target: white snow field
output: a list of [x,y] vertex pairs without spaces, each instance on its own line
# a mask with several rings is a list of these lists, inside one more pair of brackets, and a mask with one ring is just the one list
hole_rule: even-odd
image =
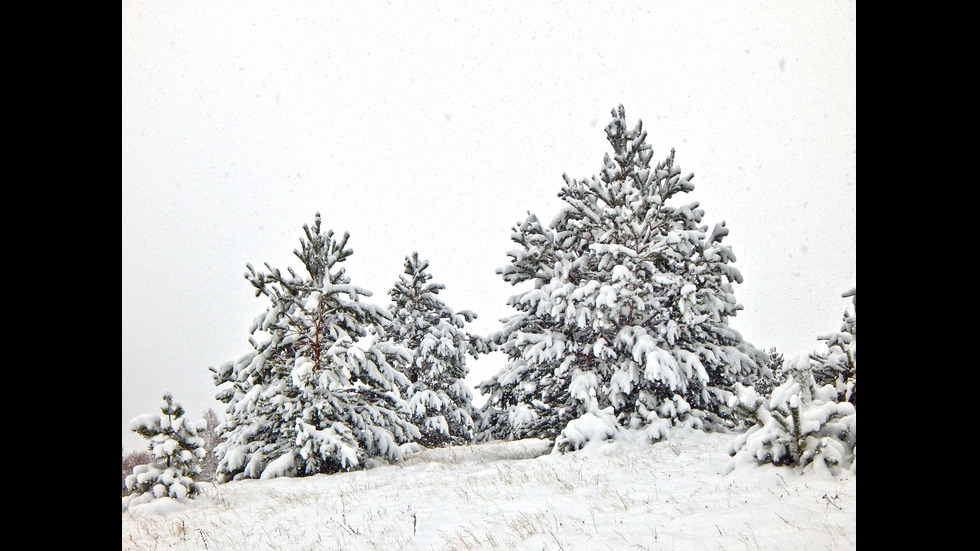
[[678,430],[660,442],[629,450],[616,443],[564,455],[552,454],[547,443],[536,439],[420,451],[409,455],[400,464],[377,466],[363,471],[299,478],[237,481],[221,485],[206,483],[202,495],[188,503],[164,499],[134,507],[122,514],[122,550],[376,550],[380,551],[573,550],[839,550],[856,548],[856,474],[849,472],[836,477],[826,473],[771,466],[742,466],[726,475],[729,448],[737,435]]

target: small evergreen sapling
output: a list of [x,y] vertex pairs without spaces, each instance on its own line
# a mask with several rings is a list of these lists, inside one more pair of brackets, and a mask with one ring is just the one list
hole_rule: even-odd
[[769,372],[766,376],[759,378],[754,385],[756,392],[761,396],[769,397],[776,386],[785,380],[784,367],[784,357],[782,353],[778,352],[776,348],[772,347],[766,353],[765,360],[765,364]]
[[394,317],[386,328],[390,341],[413,352],[413,361],[403,368],[410,384],[406,394],[410,419],[419,427],[422,434],[420,443],[425,446],[459,445],[469,442],[473,437],[475,409],[472,404],[472,395],[464,380],[469,370],[466,364],[466,355],[477,357],[479,353],[489,351],[483,339],[465,332],[464,325],[476,318],[476,314],[469,311],[454,312],[438,295],[446,286],[431,282],[432,275],[427,272],[428,261],[420,260],[416,251],[405,259],[405,269],[389,293],[394,302],[389,308]]
[[215,453],[215,449],[222,439],[219,431],[220,423],[217,413],[210,408],[204,412],[203,418],[206,424],[204,429],[198,431],[198,435],[203,439],[205,448],[207,454],[201,463],[201,472],[198,480],[202,482],[207,482],[214,481],[217,469],[217,461]]
[[[818,338],[829,343],[829,351],[798,358],[780,373],[786,378],[766,397],[753,388],[737,385],[739,393],[730,402],[736,413],[749,427],[734,443],[730,451],[733,457],[728,470],[744,464],[760,464],[769,463],[825,471],[835,475],[845,471],[856,472],[856,311],[845,312],[842,332]],[[852,289],[842,296],[856,296]]]
[[169,391],[164,393],[161,409],[162,414],[147,414],[134,418],[130,424],[131,430],[149,439],[149,451],[153,460],[148,464],[133,467],[133,473],[126,478],[126,487],[131,493],[123,499],[123,509],[160,498],[169,498],[180,500],[190,498],[199,493],[200,487],[195,480],[200,472],[200,463],[207,453],[204,447],[205,441],[197,434],[206,428],[205,421],[192,422],[184,417],[185,410],[175,401]]
[[134,450],[127,452],[123,447],[122,464],[122,479],[121,477],[122,496],[125,497],[132,492],[127,488],[126,481],[127,477],[133,473],[133,470],[136,466],[150,463],[153,459],[148,450]]
[[848,401],[856,406],[856,287],[842,294],[844,298],[851,297],[852,306],[844,311],[843,318],[843,323],[840,331],[817,337],[826,343],[827,351],[810,353],[811,367],[818,384],[832,384],[838,392],[839,400]]
[[835,475],[845,470],[856,471],[856,411],[852,403],[838,402],[836,389],[831,385],[818,386],[813,377],[809,360],[803,356],[789,371],[786,381],[775,389],[768,400],[758,395],[752,387],[738,387],[739,395],[732,398],[732,408],[752,426],[734,442],[730,452],[733,458],[728,468],[729,472],[744,464],[762,464],[769,463],[828,472]]

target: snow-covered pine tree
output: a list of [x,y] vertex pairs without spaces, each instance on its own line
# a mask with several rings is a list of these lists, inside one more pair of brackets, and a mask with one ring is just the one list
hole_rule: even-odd
[[295,253],[307,272],[301,276],[289,267],[289,277],[266,264],[267,272],[257,271],[249,264],[246,279],[271,302],[266,311],[254,320],[250,342],[255,350],[235,361],[213,369],[218,399],[228,404],[222,443],[218,445],[218,481],[285,476],[302,476],[361,468],[372,459],[397,460],[401,456],[400,445],[420,438],[420,430],[406,419],[403,393],[410,383],[395,366],[412,360],[410,351],[383,340],[383,325],[392,317],[385,309],[360,300],[372,294],[368,290],[352,285],[341,263],[353,253],[347,246],[349,234],[336,241],[333,231],[321,232],[321,216],[317,212],[313,226],[304,225],[305,236]]
[[838,400],[837,389],[831,384],[820,385],[814,380],[811,361],[806,357],[800,357],[786,372],[786,380],[773,391],[769,399],[759,396],[754,388],[735,384],[739,394],[731,398],[731,404],[737,415],[751,426],[735,440],[729,452],[733,458],[727,467],[728,473],[744,464],[775,464],[822,471],[836,475],[845,469],[856,473],[856,410],[852,403]]
[[784,371],[784,356],[774,346],[766,352],[765,360],[765,364],[771,376],[762,377],[756,383],[754,387],[757,393],[761,396],[767,397],[771,395],[773,389],[785,380]]
[[845,298],[851,297],[852,301],[850,309],[845,309],[841,331],[818,337],[818,340],[825,341],[827,348],[826,352],[814,352],[810,354],[812,372],[818,384],[832,384],[837,389],[839,400],[848,401],[856,406],[856,286],[841,295]]
[[217,457],[215,453],[215,448],[221,442],[220,423],[217,412],[214,409],[210,408],[203,413],[203,419],[207,426],[202,430],[198,431],[198,435],[203,439],[205,449],[207,454],[201,463],[201,472],[198,480],[202,482],[207,482],[214,481],[217,470]]
[[200,463],[207,453],[204,447],[205,443],[198,433],[206,428],[206,421],[192,422],[183,416],[185,411],[180,404],[173,401],[172,393],[165,391],[160,414],[145,414],[132,419],[130,423],[131,430],[150,440],[148,445],[152,460],[149,464],[135,466],[132,473],[126,479],[126,486],[130,493],[122,500],[123,509],[160,498],[170,498],[180,500],[190,498],[199,493],[200,488],[195,480],[200,472]]
[[733,457],[729,470],[745,463],[769,463],[824,470],[836,474],[845,469],[856,472],[856,309],[856,289],[851,289],[841,296],[852,297],[852,309],[845,310],[844,323],[840,332],[818,337],[828,343],[828,352],[812,352],[808,357],[799,357],[778,373],[781,381],[768,397],[759,393],[756,389],[737,386],[739,393],[730,400],[735,412],[749,427],[735,442],[729,452]]
[[528,283],[531,288],[510,298],[509,304],[518,311],[493,338],[510,362],[494,377],[478,386],[487,396],[480,439],[537,437],[556,440],[557,449],[576,449],[592,438],[614,438],[628,430],[634,436],[657,441],[671,423],[701,427],[733,425],[727,403],[736,382],[751,384],[766,371],[764,353],[745,341],[727,322],[742,307],[734,300],[732,284],[743,281],[730,248],[720,242],[729,233],[723,222],[711,229],[701,224],[704,212],[697,203],[670,204],[679,194],[693,191],[692,175],[682,176],[672,151],[666,159],[651,166],[653,154],[640,121],[632,131],[627,129],[623,106],[619,106],[605,130],[614,155],[606,155],[601,175],[575,181],[564,174],[565,184],[558,195],[566,204],[546,228],[533,213],[515,227],[512,238],[521,248],[509,252],[511,263],[497,271],[512,285]]
[[427,447],[464,444],[473,438],[475,409],[472,403],[472,394],[464,380],[469,371],[466,362],[467,354],[477,358],[480,353],[489,351],[482,338],[464,331],[465,324],[476,318],[476,314],[467,310],[455,312],[437,295],[446,286],[431,281],[432,275],[426,271],[430,262],[420,259],[416,251],[405,259],[405,269],[389,292],[393,303],[389,308],[394,318],[386,330],[391,341],[410,350],[414,357],[413,362],[405,367],[405,373],[411,384],[406,395],[411,419],[422,431],[421,444]]

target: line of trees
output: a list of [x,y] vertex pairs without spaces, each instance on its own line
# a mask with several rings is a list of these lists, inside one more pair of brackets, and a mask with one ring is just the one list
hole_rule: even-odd
[[[723,221],[708,228],[700,204],[677,200],[694,189],[693,174],[683,175],[673,152],[656,163],[641,122],[629,128],[621,105],[604,130],[612,147],[597,177],[564,180],[559,196],[565,204],[547,225],[531,212],[513,228],[511,262],[497,274],[520,290],[507,301],[516,313],[486,338],[466,331],[476,313],[451,309],[438,294],[445,286],[432,281],[428,263],[413,251],[391,289],[387,308],[370,303],[371,292],[352,283],[342,264],[352,254],[346,233],[340,236],[323,227],[320,213],[304,229],[296,255],[302,270],[247,266],[246,278],[267,305],[251,326],[251,352],[212,370],[218,399],[227,405],[222,422],[214,416],[197,424],[174,422],[180,415],[165,395],[164,415],[134,419],[134,430],[151,439],[151,467],[133,466],[124,485],[134,495],[190,497],[202,472],[218,481],[309,475],[359,469],[379,461],[398,461],[407,450],[498,439],[541,438],[553,441],[557,452],[573,451],[614,441],[656,442],[676,427],[715,430],[749,428],[732,453],[740,461],[747,456],[777,464],[824,465],[839,469],[855,464],[856,349],[854,311],[847,312],[843,331],[822,337],[829,350],[785,366],[780,353],[756,349],[728,324],[742,307],[734,298],[733,285],[742,281],[732,249],[722,241],[730,232]],[[467,358],[502,351],[508,361],[496,375],[477,386],[489,399],[478,409],[466,384]],[[819,405],[829,412],[813,429],[815,413],[802,420]],[[221,439],[203,444],[197,430]]]

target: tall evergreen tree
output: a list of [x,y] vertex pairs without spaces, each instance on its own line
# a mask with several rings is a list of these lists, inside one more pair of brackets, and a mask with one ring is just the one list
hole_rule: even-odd
[[[512,239],[521,247],[508,253],[512,262],[498,271],[511,285],[530,284],[530,288],[510,298],[509,304],[518,311],[493,338],[510,361],[495,377],[478,386],[488,398],[481,438],[557,438],[572,421],[602,419],[608,426],[596,433],[604,438],[627,429],[653,440],[659,439],[665,426],[681,423],[699,427],[733,424],[727,402],[734,382],[753,383],[765,370],[765,354],[746,342],[727,322],[742,307],[734,300],[732,284],[743,281],[730,248],[720,242],[729,233],[723,221],[710,231],[701,222],[705,213],[696,202],[672,205],[671,200],[694,189],[690,175],[683,177],[672,152],[665,160],[651,166],[653,155],[640,121],[632,131],[627,128],[624,109],[619,105],[605,131],[614,153],[606,156],[599,176],[576,180],[564,175],[565,184],[558,196],[566,203],[547,228],[533,213],[515,227]],[[591,436],[579,430],[584,421],[559,442],[560,449],[574,449]]]
[[383,340],[383,326],[392,316],[384,309],[360,300],[372,293],[351,283],[341,263],[353,253],[347,246],[349,234],[336,241],[332,231],[322,232],[319,212],[312,227],[304,225],[305,238],[301,238],[301,248],[294,252],[307,272],[301,276],[290,268],[288,277],[266,263],[267,271],[257,271],[249,264],[245,278],[256,288],[256,296],[265,296],[271,304],[253,323],[250,341],[254,350],[237,361],[213,369],[218,399],[228,403],[223,442],[218,445],[218,480],[308,475],[360,468],[370,459],[397,460],[400,456],[400,445],[419,438],[419,429],[405,419],[403,393],[410,383],[395,366],[410,361],[411,352]]
[[151,463],[135,466],[125,482],[130,494],[123,499],[123,508],[160,498],[167,497],[179,500],[192,497],[200,492],[200,487],[195,480],[200,472],[200,463],[207,453],[204,447],[204,441],[197,433],[205,429],[205,421],[192,422],[184,417],[185,409],[178,403],[174,402],[170,391],[164,393],[160,414],[147,414],[134,418],[130,424],[130,429],[149,440],[149,449],[152,459]]
[[476,314],[470,311],[454,312],[438,295],[446,286],[431,282],[432,275],[427,272],[428,261],[420,260],[416,251],[405,259],[405,269],[389,293],[393,301],[390,310],[394,316],[388,330],[389,339],[413,352],[413,362],[405,367],[405,374],[411,383],[406,396],[411,419],[422,431],[421,443],[426,446],[437,446],[466,443],[473,438],[475,409],[472,404],[472,394],[464,380],[469,371],[466,362],[466,355],[477,357],[479,353],[488,351],[484,340],[465,331],[464,326],[476,318]]

